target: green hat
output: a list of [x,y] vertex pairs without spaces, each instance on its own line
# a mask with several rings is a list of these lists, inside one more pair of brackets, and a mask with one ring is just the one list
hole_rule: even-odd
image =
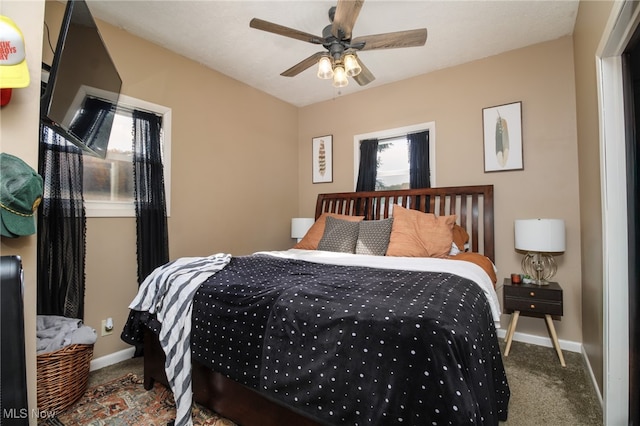
[[7,237],[16,237],[34,234],[36,230],[34,214],[42,198],[43,192],[43,180],[41,176],[21,159],[10,154],[0,153],[0,235]]

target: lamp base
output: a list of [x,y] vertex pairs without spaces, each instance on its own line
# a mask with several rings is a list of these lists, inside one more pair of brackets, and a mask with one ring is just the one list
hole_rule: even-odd
[[535,280],[535,279],[531,281],[530,284],[532,284],[540,286],[547,286],[551,283],[549,281],[545,280]]
[[549,279],[555,275],[557,268],[554,258],[550,255],[545,253],[529,252],[523,258],[521,264],[522,269],[525,274],[532,278],[532,283],[541,286],[549,285]]

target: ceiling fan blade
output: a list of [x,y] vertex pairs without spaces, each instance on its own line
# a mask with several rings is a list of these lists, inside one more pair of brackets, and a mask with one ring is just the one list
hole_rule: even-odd
[[324,38],[277,24],[262,20],[258,18],[253,18],[250,22],[250,27],[272,33],[308,42],[314,44],[323,44]]
[[281,76],[292,77],[307,69],[317,63],[321,56],[326,55],[326,52],[317,52],[288,69],[280,74]]
[[331,30],[332,35],[340,40],[349,39],[351,38],[353,27],[365,0],[338,0]]
[[427,35],[427,28],[403,31],[358,37],[354,38],[350,43],[352,46],[360,43],[364,43],[364,47],[358,50],[366,51],[364,50],[383,49],[413,47],[422,46],[426,43]]
[[364,64],[358,57],[357,60],[361,68],[360,73],[353,78],[360,86],[364,86],[370,83],[375,80],[375,76],[372,73]]

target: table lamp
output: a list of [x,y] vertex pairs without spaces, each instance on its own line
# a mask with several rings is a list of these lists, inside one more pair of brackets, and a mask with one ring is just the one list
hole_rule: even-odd
[[548,285],[551,278],[555,275],[557,268],[553,255],[565,252],[565,228],[564,221],[560,219],[525,219],[523,220],[515,220],[515,249],[527,252],[523,258],[521,264],[524,273],[532,278],[534,283],[538,285]]
[[292,218],[291,223],[291,238],[296,238],[298,243],[305,236],[307,232],[314,223],[315,222],[314,218]]

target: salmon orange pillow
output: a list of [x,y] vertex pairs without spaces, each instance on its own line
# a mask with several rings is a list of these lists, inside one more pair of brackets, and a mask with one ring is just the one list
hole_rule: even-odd
[[420,257],[448,257],[453,239],[453,228],[456,219],[456,215],[444,216],[437,216],[433,214],[407,209],[399,205],[393,205],[393,222],[390,240],[386,255],[391,256]]
[[469,235],[466,230],[459,225],[454,224],[452,235],[453,237],[453,241],[456,245],[460,252],[465,252],[465,246],[469,240]]
[[330,213],[323,213],[311,227],[301,241],[296,244],[293,248],[298,249],[313,250],[317,250],[318,245],[323,236],[325,228],[326,218],[328,216],[347,221],[358,222],[363,220],[365,216],[353,216]]

